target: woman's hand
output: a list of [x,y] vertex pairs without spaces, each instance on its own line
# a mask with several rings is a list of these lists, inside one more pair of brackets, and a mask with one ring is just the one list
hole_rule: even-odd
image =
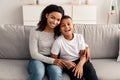
[[83,75],[83,66],[80,64],[78,64],[73,68],[72,72],[74,72],[74,76],[76,76],[76,77],[81,79]]
[[60,59],[55,59],[54,64],[62,68],[65,68],[66,66],[66,62],[64,60]]
[[58,59],[58,55],[52,54],[51,53],[51,57],[55,59],[54,64],[62,68],[66,66],[66,62],[64,60],[60,59]]
[[66,67],[67,69],[71,69],[75,67],[77,65],[75,63],[71,61],[67,61],[66,63]]

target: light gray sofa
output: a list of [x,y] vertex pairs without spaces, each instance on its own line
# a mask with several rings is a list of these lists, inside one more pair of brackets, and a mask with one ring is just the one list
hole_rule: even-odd
[[[76,24],[75,27],[75,32],[83,34],[86,42],[89,46],[91,50],[92,62],[96,70],[99,80],[120,80],[120,64],[117,60],[119,49],[119,29],[120,25],[118,24],[109,25],[101,24],[85,24]],[[27,69],[28,62],[30,58],[29,47],[29,32],[31,28],[34,28],[31,26],[26,26],[18,25],[6,24],[4,25],[0,25],[0,80],[27,80],[28,76]],[[64,74],[63,75],[63,80],[69,80],[69,79],[68,75]],[[46,80],[46,78],[44,79]]]

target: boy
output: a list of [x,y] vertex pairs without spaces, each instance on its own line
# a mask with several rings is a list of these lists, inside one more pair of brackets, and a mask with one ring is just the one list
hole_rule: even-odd
[[84,76],[85,80],[98,80],[95,70],[92,64],[87,60],[85,50],[86,46],[83,36],[80,34],[73,33],[74,29],[74,28],[71,17],[67,16],[63,16],[63,19],[62,17],[61,22],[59,28],[61,34],[55,41],[51,50],[51,56],[54,58],[58,58],[58,54],[61,60],[62,59],[63,59],[65,64],[64,65],[60,63],[58,63],[58,66],[62,67],[68,74],[70,76],[71,80],[82,80]]

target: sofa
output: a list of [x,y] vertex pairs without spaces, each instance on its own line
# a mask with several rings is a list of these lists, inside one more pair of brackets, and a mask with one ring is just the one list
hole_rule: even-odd
[[[119,40],[120,34],[119,32],[120,24],[109,24],[111,25],[103,24],[75,24],[75,32],[83,34],[84,37],[87,44],[89,45],[91,54],[91,61],[93,64],[99,79],[100,80],[120,80],[120,62],[118,61],[117,61],[119,54]],[[27,80],[29,75],[27,71],[27,66],[30,59],[31,58],[29,50],[29,33],[30,29],[34,28],[34,26],[28,26],[9,24],[3,24],[5,25],[0,25],[0,80]],[[65,73],[63,73],[63,80],[70,80],[68,75]],[[44,80],[47,80],[47,77],[45,76]]]

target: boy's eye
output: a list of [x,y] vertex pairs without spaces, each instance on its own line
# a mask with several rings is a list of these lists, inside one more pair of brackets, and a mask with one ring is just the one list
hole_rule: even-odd
[[61,27],[64,27],[65,25],[66,24],[61,24]]
[[63,26],[62,24],[61,27]]
[[57,21],[60,21],[60,19],[57,19]]
[[66,25],[71,26],[72,24],[70,22]]
[[70,26],[69,22],[67,25]]

